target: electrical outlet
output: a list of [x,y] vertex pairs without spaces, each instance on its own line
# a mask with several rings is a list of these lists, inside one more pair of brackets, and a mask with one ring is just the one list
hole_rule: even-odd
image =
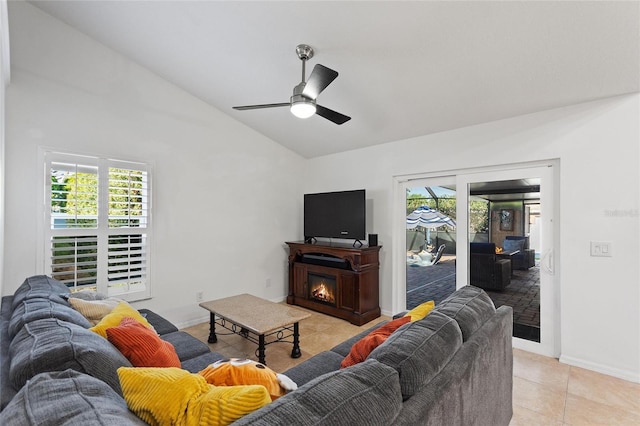
[[271,287],[271,278],[267,278],[266,280],[266,284],[265,285],[267,288]]
[[196,301],[198,302],[202,302],[204,299],[203,293],[201,290],[200,292],[196,292]]

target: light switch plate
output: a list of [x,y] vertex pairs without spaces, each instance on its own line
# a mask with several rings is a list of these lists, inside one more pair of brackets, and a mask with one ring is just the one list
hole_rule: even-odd
[[599,242],[591,241],[590,246],[590,252],[592,257],[612,257],[612,242]]

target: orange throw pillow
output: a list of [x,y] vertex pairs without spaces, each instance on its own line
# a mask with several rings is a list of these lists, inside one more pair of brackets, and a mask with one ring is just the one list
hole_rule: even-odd
[[203,376],[208,384],[219,386],[260,385],[264,386],[269,393],[272,401],[286,394],[288,389],[282,386],[281,377],[283,376],[276,373],[268,367],[258,362],[252,360],[235,358],[219,360],[197,373]]
[[406,323],[410,322],[411,317],[407,316],[404,316],[391,321],[384,325],[376,329],[355,343],[352,347],[349,353],[343,360],[341,364],[341,368],[344,368],[363,362],[373,350],[385,341],[393,332]]
[[143,325],[135,319],[130,317],[124,317],[121,321],[119,326],[106,328],[107,339],[129,360],[134,367],[175,367],[180,368],[181,364],[175,349],[172,344],[159,338],[155,331],[148,328]]

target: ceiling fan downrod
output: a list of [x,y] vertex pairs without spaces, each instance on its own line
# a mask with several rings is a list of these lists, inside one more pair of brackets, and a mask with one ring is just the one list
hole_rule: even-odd
[[313,48],[311,46],[304,44],[299,44],[296,48],[296,52],[299,58],[302,62],[302,80],[301,78],[302,83],[306,83],[306,69],[305,65],[307,60],[312,58],[314,54]]

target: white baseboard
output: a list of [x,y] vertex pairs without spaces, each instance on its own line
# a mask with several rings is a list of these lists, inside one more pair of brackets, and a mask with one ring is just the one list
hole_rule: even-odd
[[176,322],[174,325],[179,329],[181,329],[206,322],[208,323],[211,317],[207,314],[203,316],[195,318],[189,320]]
[[586,369],[636,383],[640,383],[640,373],[631,371],[618,369],[605,365],[588,361],[578,358],[561,355],[559,361],[562,363]]

